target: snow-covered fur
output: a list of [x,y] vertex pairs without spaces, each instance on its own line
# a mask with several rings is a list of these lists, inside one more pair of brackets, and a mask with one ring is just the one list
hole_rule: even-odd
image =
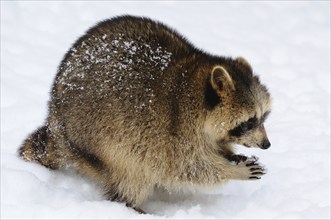
[[74,44],[65,56],[60,66],[52,89],[49,107],[49,115],[44,126],[35,131],[23,144],[19,151],[20,156],[27,160],[36,161],[49,168],[56,169],[72,166],[79,172],[88,176],[103,188],[109,199],[124,202],[140,211],[139,207],[156,185],[168,188],[178,188],[188,186],[209,186],[222,183],[232,179],[259,179],[264,173],[263,167],[258,164],[257,159],[234,154],[232,145],[236,143],[251,147],[259,147],[265,149],[270,146],[263,125],[264,120],[270,111],[270,96],[266,89],[253,74],[251,65],[242,57],[234,59],[210,55],[197,49],[173,30],[160,23],[144,18],[124,16],[104,21],[92,28]]

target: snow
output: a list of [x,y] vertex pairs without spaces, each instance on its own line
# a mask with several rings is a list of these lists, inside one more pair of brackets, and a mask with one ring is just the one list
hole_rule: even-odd
[[[71,1],[67,2],[51,1],[1,1],[1,219],[15,218],[93,219],[140,218],[199,218],[290,219],[330,219],[330,1],[232,2],[191,2],[187,1],[137,2]],[[249,61],[263,83],[267,85],[273,97],[273,110],[265,125],[272,144],[269,150],[249,149],[239,146],[237,151],[247,155],[256,154],[268,169],[268,173],[257,181],[233,181],[222,187],[218,186],[208,190],[199,190],[193,195],[180,192],[157,192],[141,207],[151,214],[142,216],[122,204],[105,200],[99,190],[89,181],[70,170],[65,172],[49,170],[39,165],[22,161],[16,156],[16,151],[26,136],[43,123],[47,113],[47,103],[51,86],[58,66],[66,51],[70,49],[72,43],[90,27],[101,20],[121,14],[144,15],[161,21],[176,29],[185,36],[195,45],[210,53],[227,56],[243,56]],[[134,53],[137,49],[129,41],[124,44]],[[171,54],[167,54],[164,58],[164,68]]]

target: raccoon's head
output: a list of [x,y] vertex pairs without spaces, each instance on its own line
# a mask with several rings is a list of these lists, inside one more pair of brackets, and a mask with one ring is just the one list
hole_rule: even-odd
[[247,147],[258,147],[262,149],[267,149],[271,145],[269,141],[264,127],[264,123],[271,110],[271,102],[270,95],[265,86],[260,83],[258,77],[254,76],[252,69],[248,62],[242,58],[238,58],[234,60],[228,60],[221,65],[216,65],[211,69],[207,80],[205,92],[205,102],[208,110],[204,127],[204,131],[212,142],[220,146],[227,143],[233,143],[243,145]]

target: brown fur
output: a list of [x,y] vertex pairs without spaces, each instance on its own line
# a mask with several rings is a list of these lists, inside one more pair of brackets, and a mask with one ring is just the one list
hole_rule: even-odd
[[[144,18],[124,16],[102,22],[91,29],[75,43],[66,55],[60,66],[53,86],[46,125],[27,138],[19,152],[22,158],[40,163],[54,169],[72,166],[79,172],[88,176],[102,187],[109,199],[122,202],[138,209],[156,185],[171,188],[190,186],[209,186],[233,179],[247,179],[258,178],[264,174],[263,169],[254,158],[234,157],[232,145],[236,143],[252,146],[261,146],[262,141],[267,140],[263,125],[262,116],[270,110],[270,98],[266,89],[252,73],[252,69],[248,62],[242,58],[234,59],[210,55],[195,48],[176,32],[160,23]],[[248,131],[244,134],[236,134],[242,129],[237,126],[253,117],[256,118],[255,128]]]

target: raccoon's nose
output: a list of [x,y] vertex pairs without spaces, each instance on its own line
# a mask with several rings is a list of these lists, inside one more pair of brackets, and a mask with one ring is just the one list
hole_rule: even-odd
[[262,144],[261,147],[263,149],[268,149],[271,145],[271,144],[268,139],[265,139]]

